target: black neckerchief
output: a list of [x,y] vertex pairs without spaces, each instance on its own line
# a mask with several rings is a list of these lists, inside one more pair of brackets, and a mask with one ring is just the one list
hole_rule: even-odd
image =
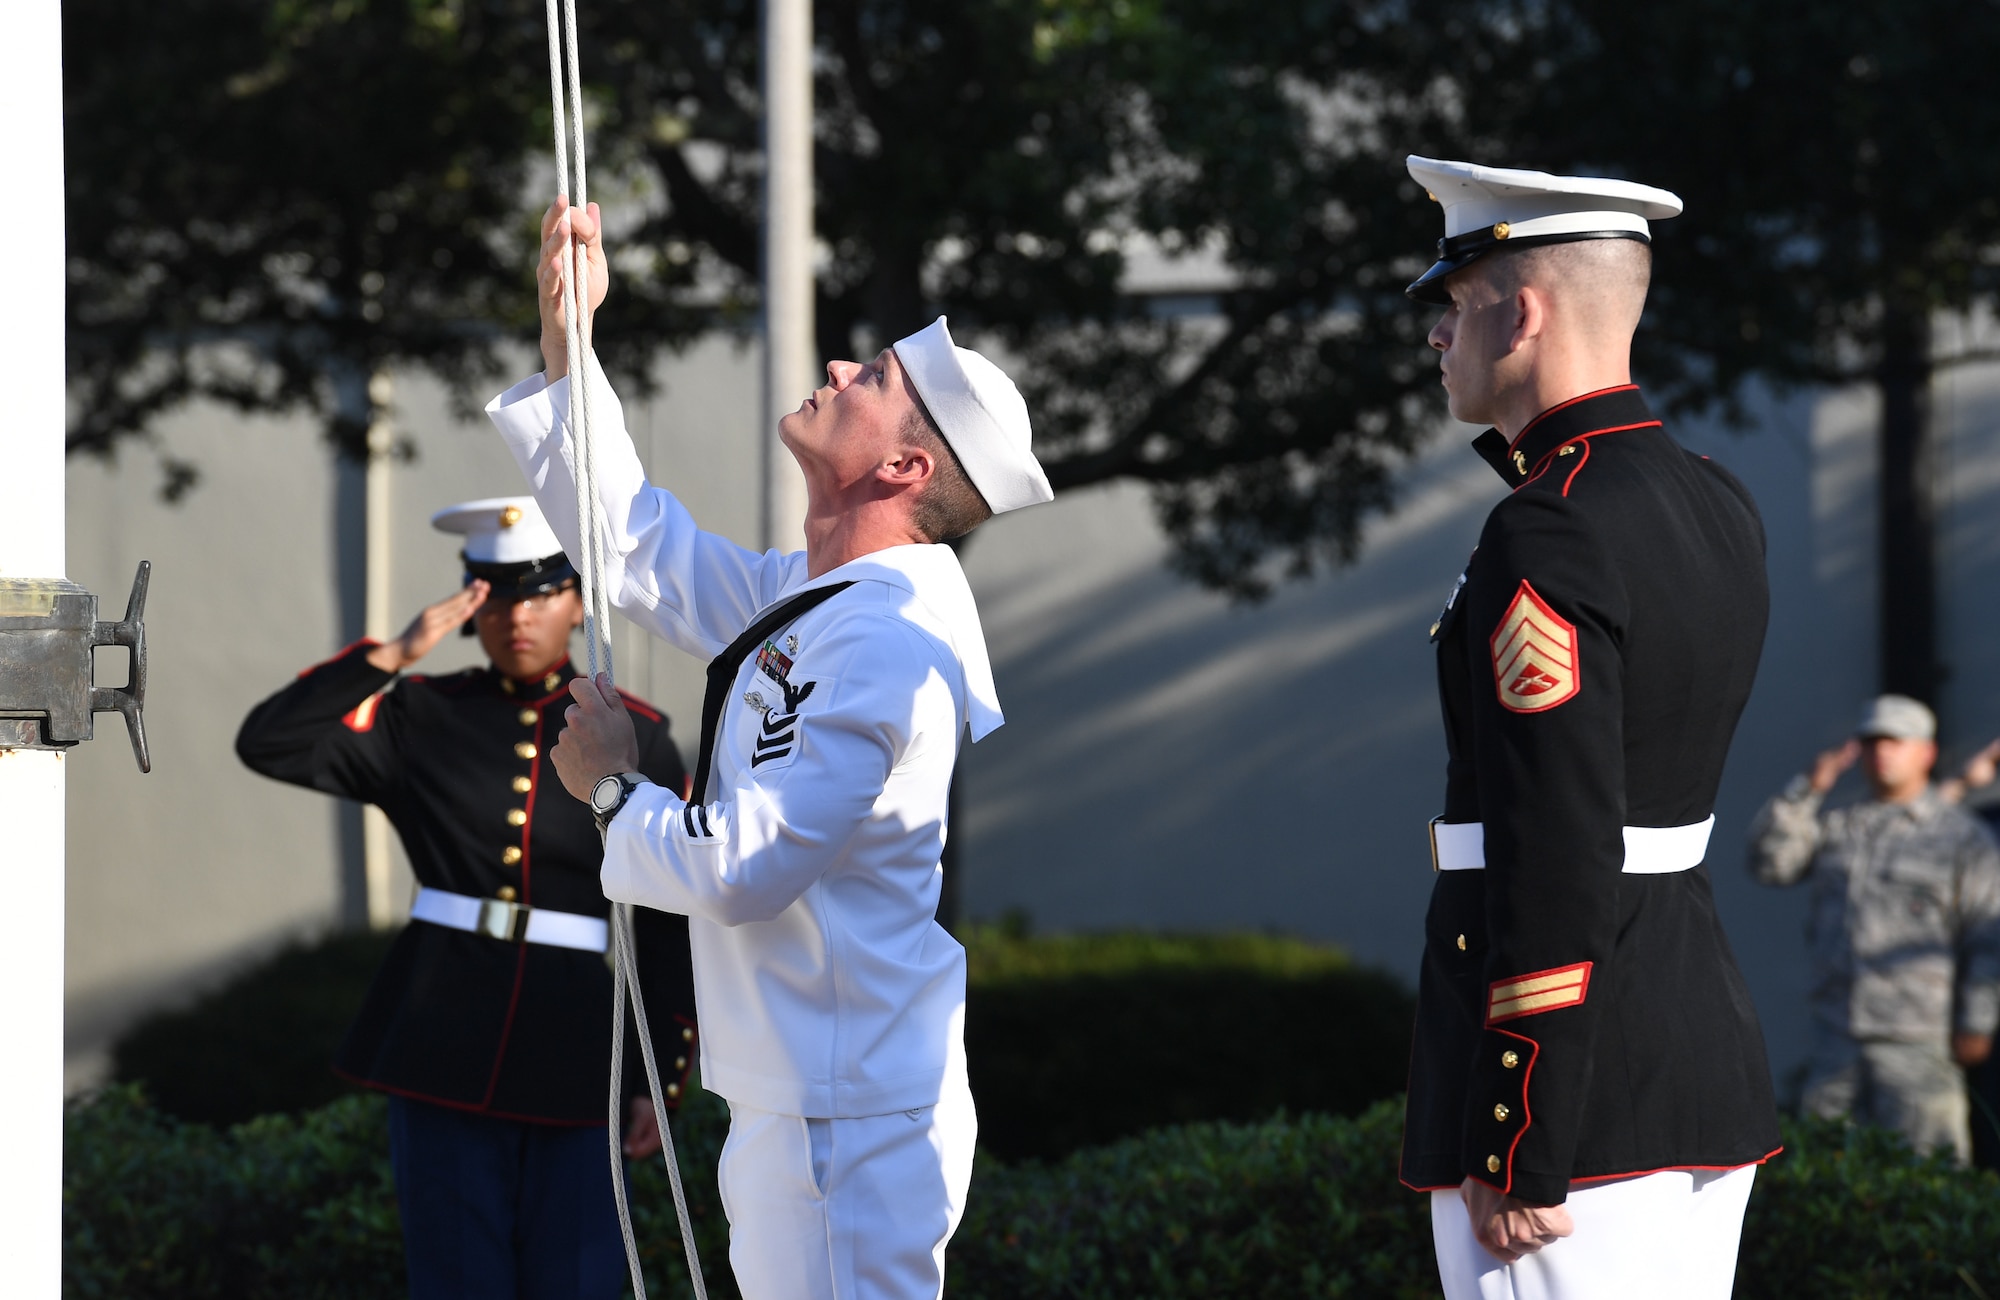
[[702,726],[697,768],[690,790],[690,802],[706,802],[719,723],[738,670],[743,662],[770,634],[852,585],[852,580],[807,590],[778,605],[759,618],[709,664],[702,713]]

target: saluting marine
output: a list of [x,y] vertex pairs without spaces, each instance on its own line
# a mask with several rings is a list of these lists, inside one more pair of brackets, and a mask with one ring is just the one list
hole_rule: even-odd
[[1747,490],[1724,469],[1676,444],[1630,379],[1630,346],[1651,274],[1649,222],[1680,213],[1675,195],[1638,184],[1410,158],[1409,173],[1445,210],[1439,259],[1408,291],[1446,310],[1431,334],[1455,418],[1495,425],[1473,444],[1511,489],[1488,517],[1478,547],[1433,629],[1448,752],[1444,813],[1431,828],[1436,883],[1428,912],[1401,1174],[1406,1185],[1430,1192],[1440,1270],[1449,1300],[1586,1296],[1703,1298],[1728,1296],[1753,1169],[1780,1147],[1762,1032],[1716,913],[1705,857],[1724,760],[1755,675],[1768,614],[1762,523]]
[[[566,644],[582,617],[576,574],[531,497],[475,501],[438,513],[435,526],[464,536],[465,588],[424,610],[395,642],[362,641],[308,671],[250,713],[236,741],[242,761],[265,776],[380,806],[400,834],[419,886],[413,908],[333,1062],[338,1074],[390,1095],[390,1134],[411,1291],[416,1300],[616,1298],[625,1281],[624,1258],[605,1149],[612,981],[606,963],[609,905],[598,882],[602,844],[588,810],[562,792],[549,765],[574,677]],[[657,1056],[678,1098],[697,1045],[686,920],[644,911],[635,928]],[[626,696],[639,739],[639,770],[677,792],[686,778],[664,717]],[[492,665],[433,678],[399,675],[458,626],[477,632]],[[635,1065],[626,1081],[626,1154],[638,1158],[659,1149],[658,1120]]]

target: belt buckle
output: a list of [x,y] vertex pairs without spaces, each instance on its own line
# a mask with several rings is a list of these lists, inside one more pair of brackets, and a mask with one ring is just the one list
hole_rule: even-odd
[[1427,827],[1431,865],[1434,875],[1440,871],[1440,861],[1437,837],[1437,827],[1442,821],[1442,813],[1429,820]]
[[524,942],[530,908],[511,902],[489,898],[481,900],[476,932],[507,942]]

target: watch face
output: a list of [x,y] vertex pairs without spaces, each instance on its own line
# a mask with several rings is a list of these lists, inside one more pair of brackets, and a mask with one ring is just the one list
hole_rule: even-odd
[[594,809],[599,812],[607,811],[618,802],[620,792],[623,788],[622,783],[617,776],[607,776],[599,781],[593,788],[591,801]]

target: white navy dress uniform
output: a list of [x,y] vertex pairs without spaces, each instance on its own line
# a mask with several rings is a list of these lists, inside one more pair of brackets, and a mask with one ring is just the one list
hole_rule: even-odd
[[[944,545],[892,546],[810,579],[805,553],[752,552],[699,529],[681,502],[645,480],[608,382],[591,373],[597,482],[607,529],[610,598],[631,618],[693,655],[712,660],[778,606],[826,588],[834,594],[765,635],[737,669],[715,727],[711,777],[688,804],[674,791],[642,784],[610,823],[601,882],[608,897],[690,917],[704,1085],[729,1100],[733,1118],[719,1177],[731,1229],[731,1262],[746,1300],[915,1300],[942,1295],[943,1249],[962,1212],[976,1127],[962,1044],[965,953],[936,922],[950,780],[961,734],[980,740],[1002,721],[974,599],[953,551]],[[1013,384],[987,359],[954,345],[942,319],[894,345],[897,357],[975,486],[996,513],[1053,498],[1031,450],[1026,406]],[[578,537],[565,387],[532,376],[487,407],[561,538]]]

